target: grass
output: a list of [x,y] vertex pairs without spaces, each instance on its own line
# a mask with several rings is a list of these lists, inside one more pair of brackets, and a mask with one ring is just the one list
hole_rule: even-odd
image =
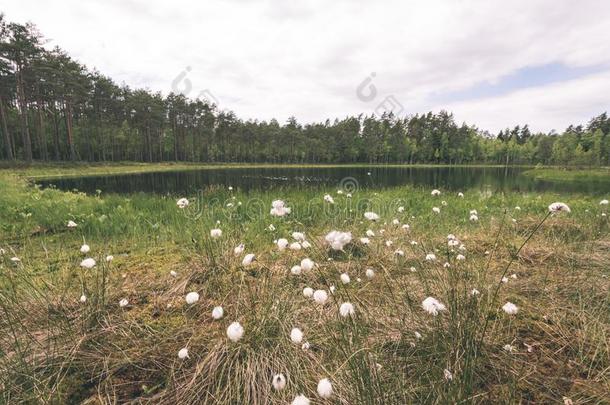
[[[142,195],[93,195],[32,187],[24,178],[53,172],[43,166],[0,172],[0,303],[0,402],[107,403],[135,401],[157,403],[289,403],[301,392],[316,403],[323,403],[315,391],[318,380],[327,377],[333,382],[334,396],[326,403],[556,403],[568,398],[575,403],[608,403],[610,388],[610,226],[597,197],[543,193],[485,193],[464,189],[464,199],[448,191],[434,198],[427,189],[402,187],[380,190],[357,190],[350,199],[330,189],[336,204],[324,204],[320,190],[231,191],[217,186],[188,197],[191,203],[184,211],[176,207],[176,198]],[[282,237],[291,240],[292,231],[305,231],[311,249],[279,252],[273,241]],[[354,241],[341,252],[329,250],[323,238],[332,229],[352,232]],[[301,294],[305,286],[327,290],[336,288],[322,307]],[[282,219],[268,215],[272,199],[283,198],[293,212]],[[422,300],[432,295],[448,308],[435,317],[421,309]],[[232,249],[240,243],[257,256],[255,264],[245,268]],[[79,267],[82,243],[89,244],[97,265],[88,271]],[[311,272],[294,277],[289,268],[308,256],[318,264]],[[235,344],[226,338],[226,327],[235,320],[245,328],[244,338]],[[293,326],[301,328],[310,347],[307,351],[288,339]],[[548,204],[563,200],[573,211],[546,218]],[[447,235],[452,233],[464,244],[466,260],[456,261],[459,250],[447,246]],[[274,391],[270,383],[274,373],[283,373],[289,382],[283,391]],[[357,315],[346,319],[337,314],[340,303],[353,302]],[[187,307],[183,299],[188,291],[198,291],[199,303]],[[511,317],[499,308],[507,301],[515,303],[520,311]],[[224,306],[225,318],[213,321],[210,310],[217,305]],[[368,209],[380,214],[381,220],[372,224],[362,216]],[[376,233],[367,247],[358,242],[368,228]],[[221,239],[209,238],[212,227],[224,230]],[[188,346],[190,358],[179,361],[177,352]],[[479,222],[469,222],[469,210],[478,210]],[[410,225],[409,231],[392,224],[393,218]],[[346,271],[352,281],[343,285],[338,276]],[[436,253],[437,262],[423,260],[427,253]],[[371,267],[377,274],[369,281],[364,274]],[[69,219],[79,224],[74,230],[65,226]],[[126,297],[130,304],[122,309],[117,303]],[[444,378],[445,369],[454,375],[450,382]],[[441,214],[432,213],[433,205],[441,208]],[[147,170],[137,165],[126,170]],[[505,272],[509,282],[499,282]],[[401,248],[405,256],[393,254]]]

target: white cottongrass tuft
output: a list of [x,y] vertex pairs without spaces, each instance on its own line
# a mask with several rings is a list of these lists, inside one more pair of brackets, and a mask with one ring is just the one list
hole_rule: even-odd
[[124,307],[128,305],[129,303],[129,301],[125,298],[124,298],[119,301],[119,305],[120,307]]
[[172,270],[170,272],[170,276],[175,277],[177,277],[178,273],[176,271]]
[[87,258],[83,260],[82,260],[80,264],[80,266],[84,268],[89,269],[93,268],[96,264],[96,261],[92,258]]
[[290,250],[294,250],[296,251],[301,250],[302,246],[299,242],[294,242],[290,244],[289,247]]
[[291,212],[291,208],[285,206],[285,202],[281,200],[274,200],[272,203],[272,207],[270,211],[270,215],[275,216],[282,217],[290,213]]
[[406,231],[408,231],[410,228],[411,227],[407,224],[403,224],[401,228]]
[[301,242],[300,241],[302,248],[307,249],[311,247],[311,244],[307,241],[305,240]]
[[398,250],[395,250],[394,254],[397,256],[399,256],[403,257],[405,254],[406,253],[402,250],[400,249],[396,249]]
[[422,303],[422,307],[425,311],[434,316],[438,315],[438,312],[446,310],[446,309],[445,305],[440,302],[436,299],[432,297],[427,297]]
[[242,261],[242,265],[246,267],[252,264],[252,263],[255,259],[255,255],[251,253],[250,253],[246,255]]
[[548,208],[550,212],[554,213],[563,212],[567,212],[567,213],[571,212],[571,211],[568,205],[564,203],[560,202],[556,202],[551,204],[550,204]]
[[405,209],[404,206],[399,206],[397,210],[399,213],[403,213]]
[[79,299],[81,303],[86,303],[87,299],[86,295],[82,294],[84,295],[81,295],[80,299]]
[[186,198],[180,198],[176,203],[178,207],[182,209],[187,207],[189,204],[189,200]]
[[218,320],[222,318],[224,315],[224,310],[221,306],[217,306],[213,308],[212,313],[212,317],[214,320]]
[[461,192],[458,192],[458,197],[463,198],[464,196],[465,195]]
[[431,195],[433,196],[437,196],[441,194],[441,193],[438,189],[434,189],[431,191]]
[[67,224],[67,227],[70,228],[76,228],[77,226],[77,225],[74,221],[70,220],[69,220]]
[[347,284],[350,283],[350,278],[348,274],[346,273],[342,273],[340,276],[341,281],[343,284]]
[[302,270],[301,266],[297,265],[295,265],[291,267],[291,271],[290,269],[292,275],[300,275]]
[[237,342],[242,338],[244,334],[244,330],[240,323],[238,322],[233,322],[228,326],[227,331],[227,337],[233,342]]
[[462,261],[465,260],[465,256],[461,254],[458,254],[456,257],[456,258],[458,261]]
[[602,205],[609,205],[609,201],[606,199],[602,199],[604,200],[601,200],[599,204]]
[[286,384],[286,379],[284,375],[280,373],[273,376],[272,383],[273,388],[277,391],[279,391],[285,388]]
[[240,255],[244,252],[245,248],[245,245],[243,244],[241,244],[236,247],[235,247],[233,251],[235,256],[239,256]]
[[303,290],[303,295],[307,298],[311,298],[313,296],[314,292],[312,288],[310,287],[305,287]]
[[362,237],[361,239],[360,237],[360,243],[364,244],[365,245],[371,244],[370,243],[370,239],[366,237]]
[[305,241],[305,234],[301,232],[293,232],[292,235],[293,239],[294,239],[297,241],[301,242]]
[[436,255],[432,253],[428,253],[425,258],[426,261],[436,261]]
[[450,370],[446,369],[444,371],[444,377],[447,382],[448,380],[448,382],[453,380],[453,375]]
[[326,241],[333,250],[339,251],[343,250],[344,246],[351,242],[352,236],[350,232],[343,232],[334,230],[327,234],[325,238]]
[[303,271],[310,271],[314,268],[315,264],[314,261],[309,258],[306,258],[301,261],[300,266]]
[[503,349],[508,352],[510,353],[514,351],[515,351],[515,347],[509,344],[507,344],[503,346]]
[[199,294],[196,292],[190,292],[186,295],[185,299],[186,303],[190,305],[194,304],[195,303],[199,300]]
[[318,384],[317,389],[318,394],[321,398],[326,399],[330,398],[332,396],[333,392],[332,384],[328,378],[325,378],[320,380]]
[[374,237],[375,235],[375,234],[372,230],[368,229],[366,232],[366,236],[369,237]]
[[272,224],[271,223],[268,227],[268,230],[272,232],[276,230],[275,226]]
[[480,295],[479,289],[478,291],[476,288],[471,290],[471,295],[474,296]]
[[291,405],[310,405],[310,400],[305,396],[301,394],[302,395],[297,395],[292,402]]
[[513,315],[517,313],[519,309],[518,308],[516,305],[510,302],[506,302],[502,307],[505,313],[510,314],[508,315]]
[[380,219],[379,215],[373,212],[365,212],[364,215],[365,218],[371,221],[376,221]]
[[334,200],[333,197],[328,194],[325,194],[323,198],[325,202],[332,204],[334,204]]
[[440,213],[440,208],[436,207],[434,207],[433,206],[432,211],[437,214]]
[[282,251],[286,249],[287,246],[288,248],[289,242],[288,240],[284,238],[281,238],[277,240],[276,244],[279,250]]
[[184,359],[189,358],[189,353],[187,348],[185,347],[178,351],[178,358],[183,360]]
[[398,219],[393,219],[392,222],[392,224],[397,226],[398,224],[399,226],[400,222]]
[[353,316],[355,312],[353,304],[349,302],[345,302],[340,305],[339,312],[342,317],[344,317]]
[[215,228],[217,229],[212,229],[210,232],[210,236],[213,238],[218,238],[222,236],[222,231],[223,230]]
[[322,290],[316,290],[313,294],[313,298],[315,302],[321,305],[325,304],[328,298],[328,295],[326,291]]
[[114,260],[114,256],[112,255],[107,255],[105,259],[107,261],[105,262],[110,262]]
[[473,222],[477,222],[479,218],[478,217],[476,214],[471,214],[469,218],[469,220]]
[[90,252],[90,246],[87,244],[83,244],[80,249],[80,252],[84,254]]
[[293,328],[290,333],[290,338],[293,343],[297,344],[301,344],[303,339],[303,332],[298,328]]
[[374,270],[370,268],[368,270],[367,268],[365,274],[368,279],[370,279],[374,278],[375,274]]

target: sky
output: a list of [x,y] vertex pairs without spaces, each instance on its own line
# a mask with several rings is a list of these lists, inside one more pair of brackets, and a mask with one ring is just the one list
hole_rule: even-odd
[[457,123],[465,122],[491,132],[527,123],[533,131],[561,131],[571,124],[584,124],[592,117],[610,109],[610,2],[604,0],[560,1],[430,0],[426,1],[302,0],[205,0],[193,1],[87,0],[4,0],[0,9],[9,21],[34,22],[47,39],[47,47],[59,46],[82,63],[134,88],[141,87],[166,94],[171,91],[208,99],[246,119],[286,121],[292,115],[302,123],[389,111],[402,115],[444,110],[453,112]]

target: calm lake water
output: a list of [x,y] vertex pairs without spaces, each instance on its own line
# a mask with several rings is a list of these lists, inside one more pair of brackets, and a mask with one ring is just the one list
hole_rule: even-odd
[[100,189],[104,193],[117,193],[126,194],[138,192],[177,195],[186,195],[213,186],[232,187],[245,190],[293,187],[299,188],[334,187],[350,191],[354,188],[382,188],[408,184],[448,190],[466,190],[470,188],[512,191],[537,191],[580,192],[592,194],[603,194],[610,191],[610,181],[592,181],[573,183],[562,183],[538,181],[522,175],[524,168],[467,167],[377,167],[367,167],[292,168],[228,168],[103,176],[59,179],[37,182],[44,187],[52,185],[64,190],[76,190],[93,193]]

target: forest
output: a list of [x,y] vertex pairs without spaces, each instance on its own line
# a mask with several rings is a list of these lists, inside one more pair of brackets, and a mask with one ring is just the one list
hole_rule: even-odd
[[317,123],[301,124],[293,116],[284,123],[276,121],[241,120],[234,112],[221,109],[206,99],[190,99],[181,94],[169,94],[119,85],[99,71],[88,68],[59,48],[46,49],[44,37],[34,25],[9,22],[4,15],[0,17],[0,159],[30,161],[130,161],[153,162],[168,161],[270,163],[353,163],[516,164],[596,166],[610,164],[610,118],[605,111],[585,124],[572,125],[560,133],[533,133],[525,124],[493,134],[466,123],[458,124],[450,112],[418,114],[399,117],[392,114],[351,116]]

